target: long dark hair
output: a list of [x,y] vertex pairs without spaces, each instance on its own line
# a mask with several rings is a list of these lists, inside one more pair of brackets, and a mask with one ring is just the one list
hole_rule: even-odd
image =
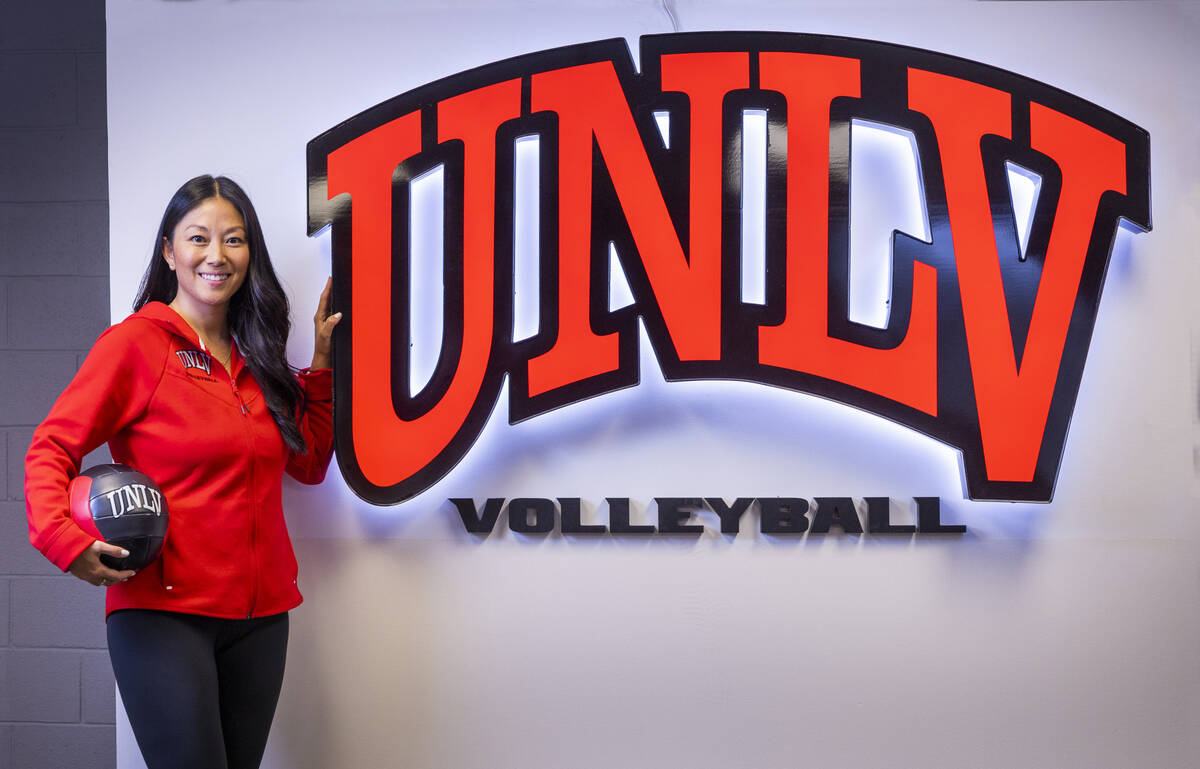
[[162,255],[164,240],[171,243],[175,228],[185,215],[206,200],[219,197],[232,204],[243,217],[250,257],[246,278],[228,305],[228,325],[252,374],[263,391],[265,401],[286,445],[297,454],[305,453],[306,445],[295,417],[302,406],[303,394],[286,360],[286,343],[290,328],[289,302],[274,272],[256,210],[242,188],[227,177],[204,175],[193,178],[180,187],[169,201],[156,236],[149,265],[144,275],[134,306],[135,312],[153,300],[170,304],[179,289],[176,273],[170,269]]

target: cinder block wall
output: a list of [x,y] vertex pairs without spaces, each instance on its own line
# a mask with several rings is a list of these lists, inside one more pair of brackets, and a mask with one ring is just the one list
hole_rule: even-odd
[[[108,237],[104,0],[38,0],[6,3],[0,19],[0,451],[4,471],[0,476],[0,769],[115,768],[114,685],[105,647],[102,590],[60,573],[29,546],[25,523],[22,462],[32,431],[78,367],[86,350],[108,323]],[[98,454],[87,461],[105,461]]]

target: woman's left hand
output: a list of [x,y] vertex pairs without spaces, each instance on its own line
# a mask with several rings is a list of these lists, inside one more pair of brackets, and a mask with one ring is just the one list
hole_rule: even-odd
[[314,317],[314,352],[310,369],[327,369],[332,367],[331,348],[331,338],[333,330],[342,317],[342,312],[331,313],[331,287],[332,279],[329,278],[321,295],[317,311]]

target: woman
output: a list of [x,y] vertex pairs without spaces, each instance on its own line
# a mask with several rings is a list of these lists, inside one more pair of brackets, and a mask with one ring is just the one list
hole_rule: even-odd
[[[186,182],[168,203],[131,317],[106,331],[35,434],[26,459],[26,496],[32,543],[55,564],[91,584],[107,586],[106,612],[110,655],[125,708],[148,767],[259,767],[281,685],[287,644],[288,612],[302,600],[296,585],[296,564],[282,515],[281,488],[284,471],[306,484],[322,481],[332,453],[330,336],[341,315],[331,314],[328,282],[315,317],[315,347],[311,367],[295,376],[286,361],[289,305],[273,270],[255,209],[240,187],[225,177],[201,176]],[[114,461],[135,467],[153,478],[164,492],[171,524],[161,556],[139,572],[111,570],[98,556],[126,556],[120,548],[93,539],[70,519],[66,489],[87,453],[107,441]]]

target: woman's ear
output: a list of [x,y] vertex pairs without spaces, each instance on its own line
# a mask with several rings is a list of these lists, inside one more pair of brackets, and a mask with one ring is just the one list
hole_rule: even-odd
[[172,246],[169,240],[164,236],[162,243],[162,255],[171,270],[175,271],[175,263]]

